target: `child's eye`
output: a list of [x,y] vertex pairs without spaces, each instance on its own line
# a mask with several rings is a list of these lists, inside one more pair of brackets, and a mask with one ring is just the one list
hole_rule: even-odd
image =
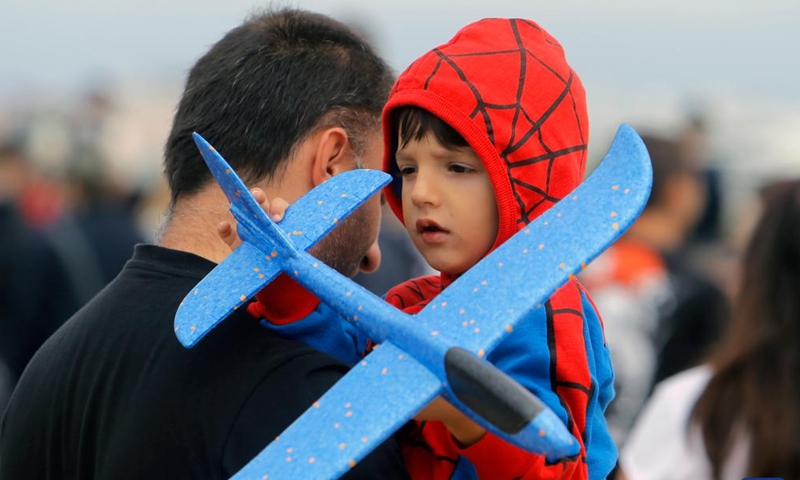
[[465,165],[457,164],[451,164],[449,167],[452,172],[462,174],[468,173],[472,173],[476,171],[474,168]]
[[398,167],[399,172],[401,176],[405,176],[410,175],[416,172],[416,167],[408,165],[406,166],[402,166]]

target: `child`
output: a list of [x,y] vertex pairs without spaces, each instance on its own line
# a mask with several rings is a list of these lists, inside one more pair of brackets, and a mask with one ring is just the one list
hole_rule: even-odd
[[[588,125],[583,86],[567,63],[559,43],[534,22],[518,19],[485,19],[465,27],[448,43],[425,54],[399,75],[383,113],[385,171],[395,174],[395,182],[385,190],[387,201],[428,263],[442,274],[408,281],[388,291],[386,300],[409,313],[416,313],[461,274],[568,193],[582,180],[586,161]],[[583,288],[573,279],[519,325],[487,358],[535,394],[560,416],[581,445],[581,453],[553,464],[498,439],[440,400],[419,418],[440,418],[446,422],[418,420],[405,431],[403,453],[411,478],[606,478],[616,462],[616,451],[604,421],[604,410],[613,397],[613,375],[600,320]],[[356,332],[342,322],[331,322],[313,296],[284,276],[261,292],[248,310],[282,333],[302,340],[322,350],[353,362],[364,347]],[[287,318],[275,309],[286,302],[286,292],[294,292],[295,302],[309,306],[307,319]],[[281,302],[271,300],[280,290]],[[348,335],[335,335],[343,327]]]

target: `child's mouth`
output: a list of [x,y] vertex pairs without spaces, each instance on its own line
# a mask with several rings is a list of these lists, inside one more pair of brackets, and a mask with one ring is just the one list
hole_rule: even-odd
[[416,228],[417,232],[426,243],[441,243],[449,232],[435,222],[429,219],[421,219],[416,222]]

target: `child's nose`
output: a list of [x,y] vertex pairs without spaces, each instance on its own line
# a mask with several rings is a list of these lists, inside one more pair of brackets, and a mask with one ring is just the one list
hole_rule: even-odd
[[425,205],[434,205],[438,204],[439,198],[434,180],[426,176],[418,173],[414,182],[411,194],[411,200],[414,205],[419,207]]

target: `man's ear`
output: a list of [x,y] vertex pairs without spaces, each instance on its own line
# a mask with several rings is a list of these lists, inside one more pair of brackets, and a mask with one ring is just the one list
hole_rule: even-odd
[[331,127],[326,129],[320,134],[312,165],[312,180],[315,186],[323,182],[332,176],[352,169],[354,165],[353,153],[347,132],[342,127]]

